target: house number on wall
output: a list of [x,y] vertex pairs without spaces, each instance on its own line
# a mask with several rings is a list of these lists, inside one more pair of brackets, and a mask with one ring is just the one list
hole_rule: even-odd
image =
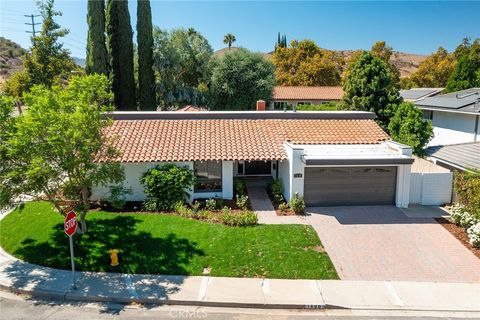
[[302,178],[302,173],[295,173],[294,176],[294,178]]

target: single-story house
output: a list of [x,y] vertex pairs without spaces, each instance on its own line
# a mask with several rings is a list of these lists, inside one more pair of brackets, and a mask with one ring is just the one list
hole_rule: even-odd
[[400,90],[400,95],[403,99],[405,101],[414,102],[430,97],[435,96],[439,94],[443,91],[444,88],[413,88],[405,90]]
[[469,171],[480,170],[480,141],[476,142],[430,147],[426,150],[429,160],[430,160],[439,165],[453,171]]
[[273,110],[282,110],[289,106],[295,107],[298,105],[315,105],[324,104],[341,100],[344,94],[342,87],[338,86],[311,86],[313,87],[305,86],[277,86],[273,88],[272,97],[268,103],[268,109]]
[[[346,111],[340,112],[297,112],[263,111],[235,112],[212,111],[208,112],[114,112],[109,115],[114,121],[105,134],[116,137],[115,146],[123,153],[116,160],[124,165],[126,176],[125,186],[133,190],[126,200],[139,201],[146,199],[139,179],[146,170],[158,164],[171,163],[192,168],[197,179],[189,200],[214,197],[231,199],[234,193],[233,180],[238,177],[259,176],[281,178],[285,200],[290,200],[296,193],[304,198],[307,206],[340,205],[371,205],[390,204],[406,208],[409,202],[410,170],[413,161],[411,148],[392,141],[374,120],[375,114],[367,112]],[[108,188],[96,187],[92,191],[92,199],[96,200],[108,197]]]
[[434,136],[427,146],[435,146],[475,142],[480,140],[480,88],[474,88],[427,98],[415,102],[415,105],[423,111],[423,118],[432,122]]

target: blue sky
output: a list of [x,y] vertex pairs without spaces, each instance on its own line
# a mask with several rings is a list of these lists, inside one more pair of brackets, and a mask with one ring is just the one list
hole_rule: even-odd
[[[480,1],[459,2],[435,1],[415,2],[411,1],[397,2],[386,2],[338,1],[334,2],[316,1],[215,1],[211,2],[199,1],[165,1],[151,0],[153,23],[162,28],[193,27],[202,33],[216,50],[224,47],[223,36],[227,33],[233,33],[237,39],[235,45],[242,46],[255,51],[272,51],[278,32],[286,34],[288,40],[309,38],[317,42],[320,46],[330,49],[368,49],[376,40],[384,40],[396,50],[420,54],[429,54],[441,46],[453,51],[463,37],[480,38],[480,27],[478,16],[480,9]],[[71,33],[65,40],[65,46],[71,50],[74,56],[85,57],[85,47],[87,30],[86,17],[87,0],[56,0],[56,8],[64,14],[57,20],[61,25],[70,29]],[[37,12],[34,0],[20,0],[14,1],[0,0],[0,11],[1,17],[0,34],[17,42],[27,48],[30,44],[29,35],[25,32],[29,27],[24,23],[29,21],[23,15]],[[136,0],[130,0],[130,14],[132,18],[132,27],[135,28],[136,12]]]

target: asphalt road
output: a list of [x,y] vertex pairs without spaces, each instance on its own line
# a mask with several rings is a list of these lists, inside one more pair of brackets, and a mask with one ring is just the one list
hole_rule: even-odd
[[239,320],[262,319],[270,320],[297,319],[336,319],[340,320],[357,319],[388,319],[397,320],[415,317],[415,319],[433,319],[437,318],[452,319],[465,316],[472,318],[472,314],[455,314],[447,313],[439,314],[412,312],[408,313],[402,312],[386,312],[338,310],[325,311],[319,310],[274,310],[252,309],[226,308],[189,307],[181,306],[142,306],[114,304],[82,303],[65,303],[58,301],[33,299],[28,297],[0,291],[0,320],[33,319],[64,319],[79,320],[108,319],[217,319],[235,319]]

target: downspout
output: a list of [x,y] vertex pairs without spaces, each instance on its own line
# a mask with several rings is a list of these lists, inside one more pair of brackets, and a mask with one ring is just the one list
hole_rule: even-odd
[[474,142],[478,141],[477,140],[477,136],[479,132],[479,121],[480,115],[478,115],[477,114],[475,123],[474,138]]

